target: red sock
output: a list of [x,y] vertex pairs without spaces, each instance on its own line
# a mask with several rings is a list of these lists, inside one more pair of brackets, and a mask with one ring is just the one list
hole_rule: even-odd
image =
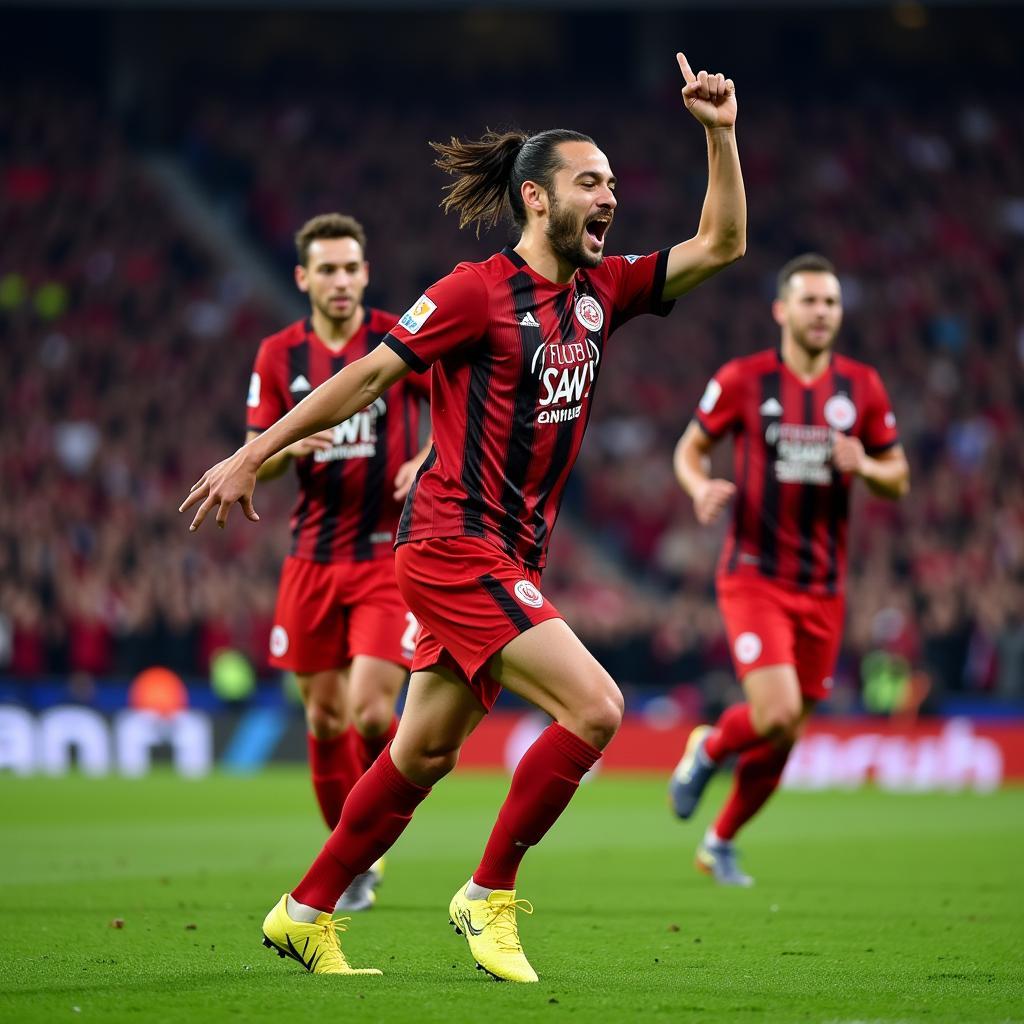
[[705,743],[704,752],[714,762],[719,762],[729,755],[740,753],[764,742],[764,738],[755,731],[751,718],[750,706],[745,702],[731,706],[724,711]]
[[343,733],[329,739],[319,739],[307,734],[307,742],[313,787],[322,815],[329,829],[333,829],[338,822],[343,804],[355,781],[361,773],[354,770],[347,734]]
[[384,733],[377,736],[367,737],[359,733],[353,725],[349,727],[348,736],[354,768],[360,775],[367,771],[382,751],[394,737],[397,730],[398,719],[394,716],[388,728]]
[[486,846],[481,863],[473,875],[475,884],[492,889],[514,889],[517,869],[527,849],[539,842],[566,807],[577,789],[581,778],[599,759],[601,752],[557,723],[549,726],[526,752],[515,771],[508,794]]
[[292,894],[295,901],[332,913],[338,899],[355,876],[365,871],[392,846],[409,822],[415,809],[431,791],[406,779],[391,761],[390,750],[386,749],[353,787],[344,805],[340,820],[313,864]]
[[748,750],[739,757],[734,776],[732,791],[714,826],[715,833],[722,839],[731,840],[742,826],[756,814],[778,786],[791,748],[778,746],[765,740],[760,746]]

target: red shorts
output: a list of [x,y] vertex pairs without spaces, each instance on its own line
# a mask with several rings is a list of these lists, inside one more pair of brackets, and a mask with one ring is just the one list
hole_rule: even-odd
[[304,674],[346,667],[357,655],[374,656],[406,667],[410,666],[418,626],[402,598],[396,582],[394,564],[390,558],[361,562],[321,563],[288,556],[283,565],[270,644],[270,664]]
[[750,576],[720,576],[717,581],[718,602],[724,620],[736,673],[740,679],[755,669],[782,664],[794,666],[803,696],[821,701],[828,696],[833,684],[832,676],[840,647],[845,611],[845,601],[842,595],[816,595],[788,589],[761,578]]
[[466,536],[408,542],[397,547],[395,565],[401,593],[421,626],[411,670],[416,671],[442,664],[461,677],[486,710],[490,711],[502,686],[488,674],[487,665],[491,657],[517,636],[539,623],[562,616],[539,591],[540,571],[526,567],[486,540]]

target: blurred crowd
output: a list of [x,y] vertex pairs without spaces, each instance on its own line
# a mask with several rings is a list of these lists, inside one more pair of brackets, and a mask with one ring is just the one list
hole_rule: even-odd
[[[990,97],[915,105],[865,92],[857,102],[787,104],[761,96],[744,103],[739,134],[751,214],[747,257],[681,301],[671,318],[635,322],[615,337],[602,372],[591,430],[569,491],[544,585],[574,627],[622,683],[728,695],[732,677],[712,586],[721,529],[700,529],[671,474],[671,453],[709,376],[727,359],[777,342],[770,306],[777,266],[798,252],[817,249],[840,267],[846,310],[841,349],[878,367],[888,388],[912,468],[912,493],[900,506],[858,496],[852,533],[848,623],[837,699],[850,705],[883,692],[878,680],[904,680],[899,699],[933,703],[960,692],[1024,700],[1024,212],[1024,143],[1013,101]],[[0,510],[0,671],[23,677],[60,673],[128,673],[155,662],[200,675],[217,646],[238,646],[261,667],[285,532],[286,486],[264,487],[257,497],[264,523],[189,537],[175,509],[196,475],[242,437],[245,385],[257,341],[281,323],[215,248],[197,242],[172,218],[137,157],[88,101],[38,95],[0,99],[0,130],[5,148],[0,316],[8,356],[0,455],[7,499]],[[674,85],[640,105],[622,96],[605,96],[586,113],[515,96],[439,106],[421,98],[350,105],[300,100],[208,98],[181,124],[174,151],[217,205],[290,278],[292,232],[307,216],[332,208],[356,214],[368,228],[372,303],[401,312],[431,282],[460,260],[482,258],[505,238],[474,238],[436,210],[444,183],[424,142],[513,122],[531,130],[563,124],[592,133],[621,181],[610,251],[647,252],[693,234],[707,180],[701,132],[680,108]]]

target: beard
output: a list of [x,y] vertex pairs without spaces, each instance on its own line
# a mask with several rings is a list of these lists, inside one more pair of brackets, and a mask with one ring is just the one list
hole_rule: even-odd
[[313,302],[319,313],[329,322],[337,327],[345,323],[358,313],[362,302],[353,300],[349,308],[349,312],[344,315],[339,315],[332,307],[329,302]]
[[832,348],[838,329],[832,331],[824,340],[811,337],[810,330],[801,330],[791,327],[791,333],[794,341],[799,348],[811,355],[817,355]]
[[585,222],[563,207],[553,197],[546,235],[549,244],[556,255],[574,268],[594,268],[602,263],[602,253],[592,254],[585,249],[583,242]]

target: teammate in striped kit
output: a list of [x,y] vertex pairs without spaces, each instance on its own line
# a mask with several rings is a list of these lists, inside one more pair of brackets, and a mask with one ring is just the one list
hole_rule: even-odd
[[326,383],[272,428],[203,476],[181,509],[198,505],[193,530],[215,506],[220,526],[236,500],[251,520],[255,473],[266,457],[324,425],[345,417],[411,371],[433,366],[431,403],[435,443],[405,504],[395,558],[400,587],[422,627],[406,707],[395,739],[351,792],[338,826],[302,881],[266,916],[264,941],[314,971],[351,974],[328,915],[340,891],[398,838],[432,785],[454,768],[462,744],[505,686],[555,719],[521,759],[478,868],[450,900],[449,916],[480,967],[499,979],[527,982],[538,980],[520,945],[516,911],[533,909],[515,895],[516,872],[527,849],[542,840],[618,728],[624,707],[621,692],[540,591],[540,575],[564,486],[582,441],[609,335],[637,314],[667,312],[672,301],[742,255],[745,247],[745,200],[735,139],[736,98],[731,79],[692,70],[680,53],[684,104],[706,130],[710,182],[695,237],[647,256],[603,257],[606,235],[616,211],[615,180],[606,157],[589,137],[570,131],[488,133],[478,140],[435,144],[439,165],[455,177],[444,205],[460,212],[460,223],[490,227],[508,215],[522,234],[516,245],[479,264],[463,264],[425,292],[376,350]]
[[[697,848],[697,866],[723,884],[747,886],[753,880],[739,869],[732,838],[776,790],[793,743],[817,703],[828,696],[842,635],[849,493],[854,477],[860,477],[874,494],[895,500],[909,490],[909,466],[898,440],[894,416],[880,378],[873,368],[831,351],[842,319],[841,287],[831,263],[817,254],[804,254],[782,267],[773,314],[781,329],[781,346],[727,363],[710,381],[693,419],[676,448],[675,467],[680,484],[692,498],[698,522],[711,524],[735,497],[732,527],[720,558],[716,588],[735,666],[748,700],[725,710],[715,727],[695,728],[670,782],[671,803],[679,818],[689,819],[715,769],[729,756],[738,756],[732,791],[724,808]],[[709,477],[707,459],[716,442],[729,432],[733,437],[735,483]]]
[[[270,664],[295,672],[306,713],[310,767],[314,790],[327,827],[336,827],[346,795],[396,732],[395,705],[410,665],[418,625],[397,588],[392,550],[403,500],[426,451],[418,451],[421,406],[429,397],[429,375],[410,374],[342,423],[297,441],[262,465],[259,480],[278,478],[294,463],[300,490],[291,520],[292,544],[282,572],[270,643]],[[398,317],[363,305],[368,278],[363,227],[354,218],[329,212],[310,219],[296,234],[296,284],[310,299],[311,315],[261,342],[251,379],[247,407],[248,442],[270,427],[318,385],[377,346]],[[351,882],[338,909],[363,910],[372,906],[382,866],[375,865]]]

